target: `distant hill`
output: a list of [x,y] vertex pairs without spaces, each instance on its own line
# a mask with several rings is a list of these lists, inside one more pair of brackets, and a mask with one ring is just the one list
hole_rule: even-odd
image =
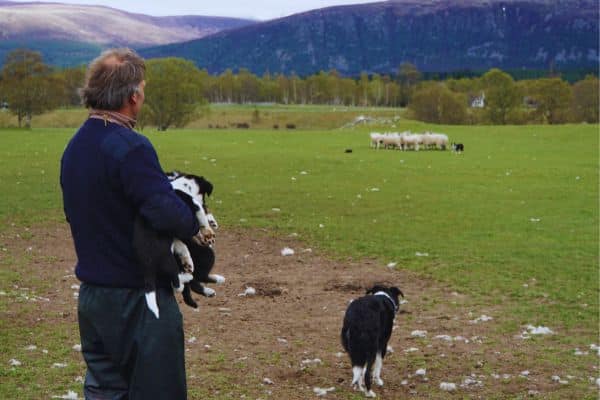
[[232,18],[199,16],[186,16],[156,17],[140,14],[134,14],[107,7],[64,4],[58,3],[18,3],[7,1],[0,1],[0,65],[7,52],[18,47],[26,47],[43,52],[45,61],[55,65],[70,65],[89,61],[98,54],[101,48],[112,46],[126,46],[138,48],[191,40],[199,38],[222,31],[252,24],[257,21]]
[[141,50],[145,57],[175,56],[189,59],[214,74],[228,69],[246,68],[255,73],[272,72],[310,74],[322,70],[335,69],[345,75],[358,75],[361,71],[384,73],[396,72],[400,62],[415,63],[421,71],[486,70],[493,67],[505,69],[546,69],[597,68],[599,64],[598,35],[598,4],[596,0],[397,0],[385,2],[325,8],[218,33],[201,39]]

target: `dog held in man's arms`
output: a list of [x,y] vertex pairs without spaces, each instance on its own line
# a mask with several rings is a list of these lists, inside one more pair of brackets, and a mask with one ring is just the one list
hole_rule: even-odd
[[399,296],[405,297],[398,287],[389,287],[377,285],[366,291],[366,295],[351,302],[346,311],[341,332],[341,343],[351,359],[353,375],[352,384],[354,388],[363,391],[367,397],[375,397],[375,393],[371,390],[373,376],[377,385],[382,386],[381,372],[383,360],[387,351],[387,345],[391,335],[395,316],[399,310]]
[[139,263],[143,271],[147,306],[158,319],[159,311],[156,296],[156,282],[157,276],[166,276],[175,290],[182,292],[185,303],[192,307],[196,308],[197,304],[191,296],[192,291],[208,297],[214,296],[216,292],[212,289],[202,286],[203,282],[223,283],[225,279],[219,275],[210,274],[215,261],[213,246],[218,225],[213,215],[209,211],[205,201],[213,192],[213,185],[203,177],[174,171],[166,174],[176,193],[192,211],[199,222],[201,228],[199,234],[192,238],[174,238],[155,232],[139,214],[134,222],[133,245]]

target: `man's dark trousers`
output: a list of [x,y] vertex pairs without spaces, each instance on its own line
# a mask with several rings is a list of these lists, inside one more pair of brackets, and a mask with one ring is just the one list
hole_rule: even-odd
[[160,315],[159,319],[147,308],[144,289],[102,287],[83,283],[80,288],[78,311],[79,324],[83,356],[88,368],[85,379],[84,392],[85,400],[185,400],[187,396],[185,373],[183,325],[181,312],[171,289],[157,289],[157,296]]

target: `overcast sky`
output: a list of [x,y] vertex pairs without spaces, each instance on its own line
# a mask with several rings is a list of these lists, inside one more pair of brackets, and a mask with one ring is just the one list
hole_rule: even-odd
[[53,0],[41,0],[41,2],[53,2],[75,4],[98,5],[107,6],[131,12],[146,14],[156,16],[179,15],[200,15],[233,17],[266,20],[285,16],[314,9],[337,5],[364,3],[373,2],[368,0],[238,0],[218,0],[214,1],[200,0],[164,0],[160,1],[138,0]]

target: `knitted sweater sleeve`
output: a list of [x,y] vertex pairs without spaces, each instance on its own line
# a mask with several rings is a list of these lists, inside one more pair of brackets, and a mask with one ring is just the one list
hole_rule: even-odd
[[120,163],[119,176],[126,196],[139,211],[153,229],[175,237],[184,239],[189,238],[197,234],[199,230],[199,223],[189,208],[175,193],[160,166],[157,155],[150,143],[138,145],[129,150]]

